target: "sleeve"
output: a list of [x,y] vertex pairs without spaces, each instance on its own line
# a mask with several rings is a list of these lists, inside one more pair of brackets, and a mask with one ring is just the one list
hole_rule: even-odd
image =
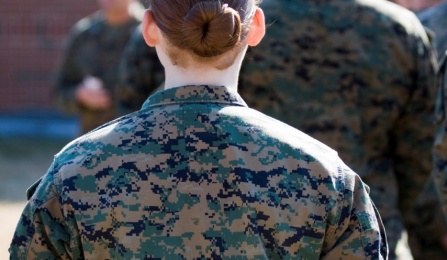
[[446,52],[440,63],[440,68],[437,75],[438,81],[438,90],[436,102],[435,116],[437,129],[433,149],[433,175],[436,187],[439,195],[443,213],[445,218],[447,219],[447,110],[446,106],[447,98],[447,52]]
[[70,240],[70,235],[64,227],[61,207],[56,197],[52,197],[41,206],[33,210],[33,206],[29,204],[26,206],[18,223],[10,248],[10,255],[11,259],[71,259],[71,252],[67,251]]
[[160,62],[156,53],[155,48],[150,47],[146,44],[141,32],[141,25],[135,29],[135,30],[123,54],[119,67],[119,78],[117,86],[115,88],[115,94],[117,102],[116,106],[121,116],[122,115],[139,110],[146,99],[150,94],[157,90],[158,87],[164,83],[164,69]]
[[363,182],[358,175],[354,173],[346,166],[344,166],[343,175],[346,185],[342,194],[339,198],[339,204],[343,206],[339,209],[340,215],[338,223],[335,223],[335,233],[326,235],[330,238],[329,247],[322,256],[323,259],[387,259],[388,253],[388,248],[385,231],[381,218],[369,195],[369,188]]
[[67,37],[60,62],[55,74],[53,96],[56,106],[63,111],[73,114],[79,112],[79,105],[75,97],[76,87],[83,81],[84,77],[81,69],[76,61],[77,51],[79,44],[79,33],[74,27]]
[[391,129],[392,132],[391,137],[394,142],[391,146],[394,162],[396,178],[400,180],[398,183],[398,188],[399,208],[404,211],[402,216],[411,215],[411,212],[406,212],[412,209],[415,202],[424,188],[424,184],[429,180],[431,169],[431,148],[433,143],[434,133],[433,119],[434,103],[436,93],[435,80],[435,72],[437,65],[435,53],[433,48],[421,24],[415,20],[415,27],[420,29],[413,35],[409,35],[407,40],[409,45],[414,64],[409,76],[412,77],[414,84],[408,86],[406,90],[409,94],[409,98],[402,101],[401,108],[398,119]]
[[28,202],[18,222],[9,250],[11,259],[81,259],[83,255],[80,245],[80,237],[73,218],[63,213],[63,208],[60,202],[60,197],[56,191],[55,187],[51,180],[51,176],[48,173],[43,179],[32,186],[28,191],[29,195],[34,192],[31,198]]

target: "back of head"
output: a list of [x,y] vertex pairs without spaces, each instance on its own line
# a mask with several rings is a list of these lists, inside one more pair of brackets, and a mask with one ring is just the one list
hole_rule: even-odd
[[189,52],[200,58],[209,59],[220,55],[232,50],[235,46],[240,46],[248,31],[248,25],[255,11],[256,4],[255,0],[183,0],[149,0],[150,8],[153,12],[154,20],[164,36],[172,46]]

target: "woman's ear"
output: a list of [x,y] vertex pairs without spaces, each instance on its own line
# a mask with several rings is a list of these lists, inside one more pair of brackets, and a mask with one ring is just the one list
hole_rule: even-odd
[[144,14],[143,20],[141,24],[142,24],[142,33],[146,43],[150,46],[153,47],[157,45],[159,41],[158,27],[154,21],[152,12],[150,10],[146,10]]
[[254,46],[258,45],[260,41],[261,41],[265,34],[265,19],[263,11],[258,7],[257,7],[253,18],[250,27],[250,29],[247,36],[247,44],[250,46]]

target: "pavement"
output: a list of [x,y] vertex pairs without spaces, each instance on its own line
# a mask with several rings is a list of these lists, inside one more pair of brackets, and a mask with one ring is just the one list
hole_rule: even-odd
[[2,220],[0,223],[0,259],[9,259],[9,254],[8,249],[16,226],[22,211],[25,205],[25,200],[20,202],[0,202],[0,219]]

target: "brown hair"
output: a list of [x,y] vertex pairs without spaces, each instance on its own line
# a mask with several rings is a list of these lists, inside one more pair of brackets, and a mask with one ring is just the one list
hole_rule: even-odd
[[257,1],[253,0],[153,0],[149,1],[155,22],[163,34],[173,46],[193,53],[199,57],[204,58],[210,58],[218,56],[230,50],[239,44],[245,37],[248,31],[248,25],[254,13]]

